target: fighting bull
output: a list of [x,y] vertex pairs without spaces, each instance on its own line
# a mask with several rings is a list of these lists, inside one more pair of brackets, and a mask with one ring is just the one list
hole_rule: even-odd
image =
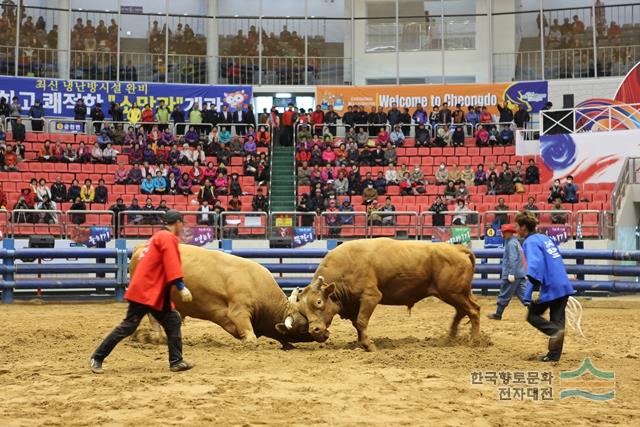
[[[255,262],[218,251],[212,251],[190,245],[179,246],[185,285],[191,292],[194,299],[190,302],[183,302],[174,286],[171,290],[171,298],[181,316],[209,320],[217,324],[234,337],[243,341],[253,343],[262,335],[279,341],[285,349],[292,348],[291,342],[308,342],[314,339],[309,335],[306,320],[295,310],[296,293],[288,299],[267,269]],[[133,276],[142,247],[140,245],[134,252],[130,265],[130,274]],[[152,325],[158,334],[161,332],[158,324],[151,318]]]
[[375,351],[375,346],[368,336],[367,329],[370,318],[377,304],[390,305],[405,305],[410,309],[417,302],[427,297],[434,296],[454,307],[456,311],[449,333],[451,337],[455,337],[461,320],[467,315],[471,322],[471,338],[478,339],[480,306],[475,302],[471,292],[471,284],[475,267],[475,258],[471,250],[463,246],[440,243],[430,243],[418,241],[399,241],[387,238],[349,241],[330,251],[320,264],[311,282],[299,295],[298,310],[308,321],[310,334],[317,342],[328,339],[328,328],[336,314],[351,321],[358,334],[358,342],[368,351]]

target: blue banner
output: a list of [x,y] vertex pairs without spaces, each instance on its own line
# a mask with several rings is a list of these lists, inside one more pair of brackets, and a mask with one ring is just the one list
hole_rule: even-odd
[[293,242],[292,245],[294,248],[299,247],[311,242],[315,241],[315,229],[312,227],[295,227],[294,230]]
[[503,247],[504,242],[503,241],[502,233],[499,225],[493,224],[486,227],[484,241],[484,248],[498,248]]
[[76,243],[89,247],[93,247],[100,243],[105,243],[111,240],[113,236],[113,231],[111,227],[105,226],[93,226],[89,227],[75,227],[70,230],[70,240]]
[[57,133],[84,133],[84,127],[85,123],[81,121],[76,122],[76,121],[71,122],[61,121],[53,121],[54,125],[53,124],[54,128]]
[[17,96],[22,107],[22,114],[26,115],[36,99],[41,101],[47,117],[73,117],[76,101],[82,97],[89,111],[97,103],[101,103],[106,117],[110,118],[108,111],[111,102],[118,102],[123,106],[125,114],[134,102],[141,108],[148,103],[154,109],[162,99],[171,111],[177,103],[187,113],[197,101],[201,108],[204,103],[213,103],[219,112],[224,104],[229,107],[229,111],[236,111],[252,101],[252,87],[243,85],[225,86],[175,84],[130,82],[63,80],[42,78],[12,77],[0,77],[0,97],[5,97],[10,104],[13,97]]

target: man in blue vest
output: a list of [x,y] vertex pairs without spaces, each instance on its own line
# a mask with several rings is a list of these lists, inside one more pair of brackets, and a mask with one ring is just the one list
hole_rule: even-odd
[[504,241],[504,251],[502,261],[502,269],[501,276],[502,282],[499,295],[498,294],[496,312],[488,315],[489,318],[495,320],[501,320],[503,313],[513,296],[515,294],[521,302],[524,302],[524,295],[527,283],[526,274],[524,264],[524,256],[522,248],[518,240],[514,234],[516,230],[514,225],[510,224],[502,224],[501,230]]
[[[523,249],[525,257],[526,274],[529,282],[525,291],[524,302],[529,304],[527,321],[540,331],[549,336],[548,353],[539,359],[544,362],[552,362],[560,360],[563,346],[565,323],[565,310],[568,298],[575,293],[570,282],[560,253],[554,242],[547,236],[536,232],[537,219],[532,212],[524,211],[516,215],[517,231],[520,237],[524,239]],[[541,316],[549,309],[549,320]]]

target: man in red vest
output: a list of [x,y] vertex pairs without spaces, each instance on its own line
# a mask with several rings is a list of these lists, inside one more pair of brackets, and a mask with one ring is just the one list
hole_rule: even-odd
[[289,102],[287,110],[283,113],[282,118],[282,122],[284,129],[284,140],[282,141],[282,145],[287,146],[293,146],[294,128],[295,123],[296,119],[296,115],[293,104]]
[[91,356],[90,365],[92,372],[99,374],[103,373],[102,363],[120,341],[129,336],[136,330],[144,316],[150,313],[162,326],[166,333],[168,342],[170,370],[174,372],[189,370],[194,366],[182,359],[181,317],[175,310],[170,298],[172,285],[176,286],[183,302],[190,302],[192,298],[191,294],[184,284],[179,247],[179,237],[183,228],[182,214],[175,210],[168,210],[164,215],[165,228],[155,233],[146,244],[139,257],[137,266],[125,295],[129,305],[125,319],[109,334]]

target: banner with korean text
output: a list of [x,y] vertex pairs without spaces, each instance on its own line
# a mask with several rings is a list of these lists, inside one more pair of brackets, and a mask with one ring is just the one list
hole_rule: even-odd
[[365,106],[367,110],[373,106],[389,109],[395,102],[400,109],[407,108],[413,113],[418,103],[430,110],[435,105],[441,106],[446,101],[449,105],[450,109],[459,103],[464,107],[472,106],[487,106],[492,115],[497,113],[496,104],[507,101],[512,109],[516,111],[519,105],[524,105],[528,112],[538,112],[548,102],[548,81],[532,81],[489,84],[471,84],[437,85],[426,84],[414,85],[329,86],[316,86],[316,102],[325,109],[331,103],[336,111],[343,112],[351,105]]
[[22,107],[22,114],[27,116],[29,109],[36,99],[42,102],[47,117],[73,117],[75,103],[81,96],[89,110],[97,103],[101,103],[106,116],[111,102],[118,102],[123,106],[125,114],[134,102],[141,108],[147,104],[156,107],[160,100],[164,100],[171,112],[175,105],[180,105],[184,111],[190,110],[196,102],[202,107],[203,103],[213,103],[219,112],[224,104],[233,112],[252,102],[252,87],[243,85],[227,86],[172,84],[130,82],[63,80],[43,78],[0,77],[0,97],[5,97],[10,104],[13,97],[17,96]]

